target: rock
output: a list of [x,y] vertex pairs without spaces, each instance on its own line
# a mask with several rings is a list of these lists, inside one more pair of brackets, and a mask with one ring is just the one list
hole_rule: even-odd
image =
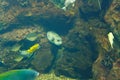
[[[48,0],[39,1],[25,0],[26,1],[20,0],[16,0],[13,2],[10,0],[11,1],[6,1],[9,5],[9,7],[7,11],[3,11],[5,12],[2,14],[1,13],[0,22],[1,20],[0,25],[0,29],[1,31],[5,30],[6,31],[12,28],[13,24],[15,26],[13,27],[18,27],[18,25],[28,25],[33,24],[31,25],[36,24],[42,25],[47,28],[45,29],[51,30],[49,29],[54,30],[55,30],[60,33],[59,29],[60,30],[64,30],[64,33],[66,33],[66,31],[72,27],[72,21],[75,19],[73,19],[75,16],[76,11],[74,10],[72,10],[65,12],[63,10],[59,9]],[[57,24],[63,24],[62,26]],[[2,11],[4,10],[2,9],[1,9]],[[2,26],[3,24],[4,26],[4,27]],[[67,27],[68,26],[70,27]]]
[[119,19],[120,15],[120,10],[119,12],[120,8],[120,1],[118,0],[114,0],[111,5],[106,14],[105,17],[104,17],[107,23],[110,24],[110,27],[109,27],[111,31],[112,31],[115,36],[116,40],[115,39],[116,45],[119,41],[120,43],[120,31],[119,33],[120,27],[120,17]]
[[[63,39],[63,43],[64,49],[62,52],[58,53],[59,55],[59,57],[56,62],[55,69],[55,74],[59,76],[59,75],[63,75],[74,78],[85,79],[90,79],[88,78],[92,77],[92,64],[96,58],[97,56],[97,52],[95,46],[97,46],[96,42],[95,44],[95,40],[94,36],[90,35],[89,31],[86,30],[88,29],[84,27],[84,31],[82,28],[83,28],[82,24],[81,27],[77,24],[74,28],[70,30],[68,35]],[[83,24],[85,24],[84,22]],[[79,24],[80,26],[80,23]]]
[[[119,10],[120,6],[119,7],[120,1],[118,0],[113,0],[113,1],[110,7],[107,11],[107,14],[106,12],[104,19],[105,17],[106,22],[110,24],[111,26],[112,27],[110,28],[120,25],[115,23],[119,23],[120,21],[120,17],[119,19],[120,15],[119,12],[120,14]],[[118,27],[118,29],[119,29],[119,28]]]
[[120,76],[120,59],[117,59],[119,60],[115,60],[117,61],[113,63],[113,67],[110,72],[107,78],[107,80],[111,80],[109,79],[115,80],[119,80],[120,78],[119,74]]
[[86,20],[88,20],[90,18],[96,18],[94,17],[99,18],[99,16],[102,20],[104,15],[104,14],[110,5],[112,1],[113,0],[106,0],[108,1],[100,0],[95,0],[97,1],[91,0],[85,0],[87,1],[78,0],[78,2],[76,2],[81,4],[78,4],[79,6],[80,17]]
[[[3,32],[5,33],[0,34],[0,38],[13,41],[19,41],[24,39],[27,34],[34,32],[38,32],[39,30],[40,29],[36,29],[33,27],[28,28],[24,26],[24,28],[20,29],[15,29],[11,31]],[[4,30],[3,29],[3,31],[4,31]]]
[[53,59],[53,55],[51,53],[49,46],[45,48],[39,50],[39,54],[38,52],[37,54],[32,61],[33,62],[31,62],[34,68],[41,73],[43,73],[48,72],[51,68],[50,67]]

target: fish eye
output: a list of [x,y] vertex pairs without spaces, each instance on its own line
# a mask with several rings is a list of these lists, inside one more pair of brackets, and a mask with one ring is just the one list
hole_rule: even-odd
[[59,42],[60,42],[60,40],[56,40]]

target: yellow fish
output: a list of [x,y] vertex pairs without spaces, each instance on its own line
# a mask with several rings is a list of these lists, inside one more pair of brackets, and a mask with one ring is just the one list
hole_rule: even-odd
[[40,46],[37,42],[37,44],[35,44],[28,49],[29,50],[20,51],[21,55],[25,56],[30,55],[36,51],[36,50],[40,48]]
[[40,45],[38,43],[36,44],[35,44],[28,49],[27,51],[28,53],[32,53],[38,49],[39,49]]
[[19,51],[21,55],[20,55],[15,59],[13,59],[17,62],[20,62],[24,57],[28,57],[28,58],[35,55],[35,51],[39,49],[40,47],[41,46],[37,43],[32,46],[27,50],[20,51],[22,50]]

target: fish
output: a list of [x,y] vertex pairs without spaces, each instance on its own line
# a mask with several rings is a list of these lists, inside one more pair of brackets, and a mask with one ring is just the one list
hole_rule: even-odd
[[48,31],[47,33],[47,37],[50,42],[58,46],[60,46],[62,43],[62,38],[56,33],[52,31]]
[[38,37],[38,33],[34,32],[32,33],[30,33],[25,36],[25,40],[26,39],[30,41],[35,41]]
[[113,48],[114,36],[112,32],[109,32],[108,35],[108,39],[110,43],[111,47],[112,48]]
[[35,44],[28,49],[26,50],[19,50],[20,55],[15,58],[14,61],[19,62],[23,60],[24,59],[29,58],[31,60],[34,56],[35,54],[36,56],[36,52],[34,52],[40,48],[40,45],[37,43]]
[[16,44],[11,47],[11,51],[16,52],[20,50],[18,49],[20,49],[22,45],[20,44]]
[[35,44],[28,49],[27,51],[28,53],[32,53],[38,49],[39,49],[40,45],[38,43],[36,44]]
[[74,8],[74,4],[76,0],[65,0],[64,7],[61,9],[66,10],[67,6],[68,7],[71,3]]
[[31,69],[19,69],[15,70],[11,70],[0,74],[0,80],[35,80],[38,75],[39,77],[39,72],[36,71]]
[[21,55],[26,56],[26,55],[30,55],[40,48],[40,45],[37,43],[32,46],[27,50],[20,51]]
[[[38,37],[41,37],[43,35],[40,35],[44,33],[42,32],[31,32],[33,33],[29,33],[23,38],[27,39],[25,40],[34,41],[38,39]],[[36,26],[37,26],[37,25],[36,24]]]

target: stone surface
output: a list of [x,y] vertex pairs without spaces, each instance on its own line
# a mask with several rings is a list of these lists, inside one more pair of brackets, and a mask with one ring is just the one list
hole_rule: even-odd
[[44,49],[41,48],[37,54],[35,56],[31,63],[33,67],[34,68],[41,73],[44,73],[49,72],[50,68],[51,68],[51,64],[53,59],[53,55],[51,53],[50,48],[47,44],[48,47],[42,48]]
[[[100,45],[98,49],[99,51],[99,56],[96,61],[95,61],[93,65],[93,69],[94,79],[97,80],[118,80],[120,79],[118,75],[119,75],[119,69],[120,67],[118,66],[119,64],[119,60],[120,56],[119,51],[120,47],[119,46],[119,26],[120,28],[119,23],[120,23],[119,20],[119,12],[120,14],[119,10],[120,4],[119,0],[113,0],[113,1],[110,6],[106,13],[104,18],[105,20],[109,25],[107,31],[109,32],[107,33],[112,32],[113,32],[114,38],[115,36],[114,40],[113,49],[111,49],[110,44],[108,41],[108,37],[105,35],[101,35],[101,38],[98,37],[97,40],[99,44],[100,42],[101,46]],[[97,35],[96,36],[97,38]]]
[[[97,46],[97,44],[96,44],[94,36],[91,34],[88,28],[87,22],[82,22],[82,20],[77,21],[79,22],[76,21],[76,24],[74,28],[70,30],[68,34],[63,40],[63,42],[64,50],[61,52],[59,53],[58,51],[59,56],[60,56],[56,62],[55,71],[56,75],[63,75],[75,78],[88,79],[92,77],[91,73],[92,71],[92,65],[94,61],[97,57],[98,53],[96,50],[95,46]],[[87,26],[84,26],[85,25]]]

